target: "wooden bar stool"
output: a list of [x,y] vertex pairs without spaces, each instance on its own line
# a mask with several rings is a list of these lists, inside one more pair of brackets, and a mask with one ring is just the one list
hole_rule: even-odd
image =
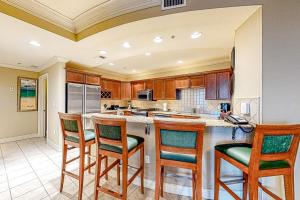
[[[60,123],[61,123],[63,144],[61,175],[61,179],[60,192],[62,192],[64,183],[64,179],[65,175],[67,175],[79,180],[79,184],[78,199],[81,200],[82,198],[83,187],[84,175],[84,171],[88,169],[90,174],[90,168],[95,165],[95,162],[91,163],[91,145],[95,144],[95,135],[94,130],[89,129],[87,130],[83,130],[82,119],[81,115],[75,114],[71,114],[59,113]],[[66,170],[66,165],[76,160],[79,159],[79,176],[73,173]],[[67,161],[67,151],[75,148],[79,148],[79,156],[71,159]],[[88,157],[88,164],[89,165],[85,166],[85,155],[89,156]],[[86,153],[86,146],[88,150]]]
[[183,168],[192,170],[193,190],[193,199],[202,200],[202,157],[203,139],[205,124],[195,123],[171,122],[154,120],[156,136],[156,175],[155,196],[155,200],[158,200],[160,195],[163,197],[164,173],[164,166],[171,167]]
[[220,185],[236,200],[240,199],[227,185],[230,183],[238,183],[234,181],[230,181],[227,183],[220,180],[220,164],[221,158],[238,168],[243,172],[243,200],[247,200],[247,190],[249,184],[249,200],[258,200],[258,191],[259,187],[266,193],[273,198],[277,200],[281,199],[269,190],[259,182],[259,178],[263,177],[284,175],[284,181],[286,200],[294,200],[294,165],[299,144],[300,132],[300,125],[257,125],[253,143],[253,145],[247,144],[231,144],[217,145],[215,148],[215,200],[219,200],[219,191]]
[[[116,198],[124,200],[127,199],[127,188],[140,173],[141,185],[141,189],[142,195],[144,192],[144,138],[132,135],[127,135],[126,130],[126,119],[99,118],[93,118],[96,136],[96,145],[97,149],[96,162],[95,185],[95,192],[94,200],[98,199],[98,192],[100,191],[110,195]],[[100,186],[100,178],[108,173],[113,167],[117,166],[117,182],[120,186],[120,165],[122,162],[122,194],[119,193]],[[138,151],[140,151],[140,165],[139,167],[132,177],[128,181],[128,158]],[[116,159],[113,163],[106,168],[100,176],[101,166],[101,160],[104,156],[111,157]]]

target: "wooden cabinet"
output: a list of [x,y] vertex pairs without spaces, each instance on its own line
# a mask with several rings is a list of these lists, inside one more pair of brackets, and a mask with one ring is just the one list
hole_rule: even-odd
[[104,91],[111,91],[111,90],[112,86],[111,88],[112,82],[113,81],[106,79],[101,79],[101,89]]
[[131,83],[129,82],[121,82],[121,99],[124,100],[130,100],[131,98]]
[[112,95],[112,99],[120,99],[121,97],[121,82],[119,81],[112,81],[112,89],[111,87]]
[[231,98],[230,91],[231,86],[230,83],[230,72],[219,72],[217,73],[213,73],[205,75],[205,91],[206,99],[209,100],[226,100]]
[[231,79],[230,72],[220,72],[222,73],[217,73],[217,93],[218,99],[230,99],[231,97],[230,91],[231,89]]
[[67,71],[66,74],[66,82],[75,83],[80,83],[84,84],[85,82],[85,74],[77,72],[69,71]]
[[86,84],[93,85],[100,85],[100,76],[92,75],[86,75],[85,82]]
[[214,73],[210,73],[212,74],[206,74],[205,77],[205,99],[209,100],[213,100],[217,99],[217,75]]
[[137,97],[138,91],[145,90],[145,82],[143,81],[135,81],[137,82],[132,82],[131,86],[132,88],[132,99],[137,99]]
[[165,82],[165,92],[164,99],[169,100],[176,100],[176,89],[175,80],[173,79],[166,79]]
[[203,75],[198,75],[200,76],[194,76],[190,77],[190,87],[193,88],[200,88],[205,87],[205,79]]
[[176,78],[175,81],[175,85],[176,89],[186,89],[190,87],[190,78],[188,77],[182,77],[180,78]]
[[165,80],[163,79],[156,79],[155,81],[154,79],[153,86],[153,99],[156,100],[163,100],[165,96]]
[[153,90],[153,80],[145,80],[145,89],[148,90]]

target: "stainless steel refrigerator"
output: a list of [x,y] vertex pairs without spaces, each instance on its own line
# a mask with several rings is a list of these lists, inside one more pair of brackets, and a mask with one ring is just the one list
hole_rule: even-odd
[[100,86],[87,85],[83,84],[67,83],[66,86],[66,112],[69,113],[77,114],[96,113],[100,113],[101,109],[100,103],[101,95],[101,90]]

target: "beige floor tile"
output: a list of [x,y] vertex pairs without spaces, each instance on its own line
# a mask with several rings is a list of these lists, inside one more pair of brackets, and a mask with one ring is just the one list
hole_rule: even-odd
[[11,188],[11,195],[13,199],[25,194],[28,192],[29,192],[42,186],[39,180],[37,179],[33,179],[35,180],[32,180],[26,183],[20,185],[13,188]]
[[11,200],[11,197],[10,192],[8,189],[7,191],[1,192],[0,193],[0,199],[3,200]]
[[15,198],[15,200],[40,200],[46,197],[48,197],[48,195],[44,188],[43,187],[39,187],[39,188],[33,190],[24,194],[25,195],[18,196],[20,197]]
[[37,179],[37,177],[35,173],[31,172],[31,173],[26,174],[22,176],[14,178],[15,179],[11,179],[10,178],[9,183],[10,188],[13,188],[17,186],[25,183],[30,181],[34,179]]

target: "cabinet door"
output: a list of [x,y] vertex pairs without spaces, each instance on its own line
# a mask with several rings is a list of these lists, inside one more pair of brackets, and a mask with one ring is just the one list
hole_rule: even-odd
[[86,75],[86,78],[85,83],[91,85],[100,85],[100,77],[95,75]]
[[165,80],[161,79],[156,79],[158,80],[154,80],[153,89],[153,99],[156,100],[163,100],[165,96]]
[[201,76],[196,76],[190,77],[191,87],[192,88],[198,88],[205,87],[205,79],[203,75],[199,75]]
[[181,78],[176,78],[175,83],[176,90],[177,89],[186,89],[190,87],[190,78],[188,77],[183,77]]
[[122,82],[121,85],[121,99],[126,100],[132,99],[131,98],[131,86],[130,82]]
[[176,91],[175,80],[173,79],[166,79],[165,82],[165,99],[172,100],[176,100]]
[[217,91],[218,99],[229,99],[231,98],[230,91],[230,72],[220,72],[222,73],[217,73]]
[[206,74],[205,77],[205,99],[209,100],[213,100],[217,99],[217,75],[214,73],[210,73],[212,74]]
[[143,81],[139,81],[137,82],[132,82],[132,99],[137,99],[137,95],[138,91],[145,90],[145,82]]
[[66,80],[67,82],[76,83],[83,83],[84,85],[85,81],[85,75],[81,73],[69,71],[67,71],[66,74]]
[[153,90],[153,80],[146,80],[145,83],[145,89],[148,90]]
[[121,82],[119,81],[112,81],[112,90],[111,88],[112,94],[112,99],[120,99],[121,97]]

